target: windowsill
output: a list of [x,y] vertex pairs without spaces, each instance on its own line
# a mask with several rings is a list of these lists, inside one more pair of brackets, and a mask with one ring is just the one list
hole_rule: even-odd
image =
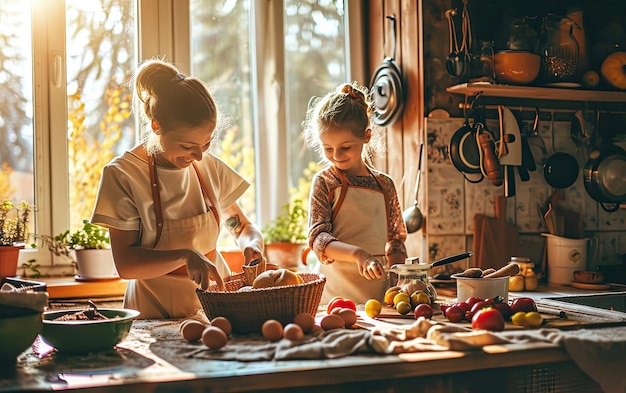
[[82,282],[78,281],[72,276],[65,277],[41,278],[36,281],[46,282],[49,299],[94,298],[113,297],[123,297],[127,285],[127,281],[122,279],[99,281]]

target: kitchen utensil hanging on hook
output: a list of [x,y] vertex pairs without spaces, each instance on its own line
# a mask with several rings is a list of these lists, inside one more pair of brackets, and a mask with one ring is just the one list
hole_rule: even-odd
[[457,9],[449,9],[444,13],[448,21],[449,33],[449,54],[446,60],[446,69],[449,75],[453,77],[461,78],[469,71],[470,59],[469,49],[472,41],[471,32],[471,26],[467,4],[467,0],[463,0],[463,5],[461,31],[461,43],[459,44],[455,23],[453,18],[457,15]]
[[416,175],[415,192],[415,199],[413,205],[403,211],[403,217],[408,233],[412,233],[416,232],[421,229],[424,219],[423,213],[419,207],[418,203],[419,189],[423,156],[423,143],[420,143],[420,149],[417,176]]
[[554,127],[554,114],[551,114],[551,124],[552,154],[546,161],[543,167],[544,178],[549,185],[557,189],[564,189],[573,185],[576,181],[578,177],[580,169],[579,165],[575,157],[568,153],[556,151]]
[[405,92],[404,84],[400,68],[395,60],[396,50],[396,19],[395,14],[385,17],[391,22],[392,53],[391,57],[386,56],[374,73],[370,84],[371,88],[374,106],[374,114],[373,119],[375,123],[381,126],[389,126],[395,123],[400,117],[404,108]]

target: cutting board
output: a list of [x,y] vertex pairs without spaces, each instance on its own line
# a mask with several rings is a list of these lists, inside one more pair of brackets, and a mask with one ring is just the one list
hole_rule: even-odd
[[482,269],[493,268],[497,269],[505,265],[510,261],[511,257],[517,255],[518,230],[516,226],[506,223],[506,198],[498,195],[495,199],[495,204],[496,218],[478,214],[474,217],[474,228],[480,228],[474,235],[474,242],[475,260],[474,265]]
[[[573,329],[578,328],[620,325],[624,325],[623,321],[595,316],[591,317],[588,315],[570,310],[566,311],[566,317],[562,318],[558,316],[559,310],[548,307],[537,307],[544,320],[541,328]],[[358,318],[357,323],[358,327],[369,330],[376,328],[381,329],[387,329],[400,328],[412,325],[416,321],[412,313],[405,315],[401,315],[392,307],[385,305],[382,310],[381,315],[375,318],[371,318],[366,315],[364,311],[357,311]],[[450,323],[440,310],[439,305],[435,304],[433,308],[434,313],[432,319],[436,322]],[[504,330],[508,331],[512,330],[537,329],[520,326],[507,321]],[[468,320],[454,324],[471,330],[471,324]]]

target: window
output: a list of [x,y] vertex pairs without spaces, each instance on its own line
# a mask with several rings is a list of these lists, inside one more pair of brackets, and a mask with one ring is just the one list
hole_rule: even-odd
[[[242,204],[256,221],[262,226],[278,214],[292,195],[308,200],[308,187],[312,174],[309,166],[316,163],[319,157],[304,146],[301,137],[301,126],[310,97],[322,95],[340,83],[350,80],[347,32],[348,23],[346,2],[338,0],[232,1],[190,0],[190,61],[192,73],[209,83],[224,112],[230,116],[231,125],[226,131],[218,153],[245,176],[256,183],[255,193],[250,193],[242,199]],[[233,150],[242,146],[239,154]]]
[[[139,60],[157,56],[173,62],[184,70],[206,81],[227,117],[217,153],[253,182],[253,189],[240,202],[260,226],[269,222],[289,200],[290,193],[299,192],[307,196],[311,173],[306,169],[319,158],[303,146],[300,127],[310,97],[322,95],[339,83],[357,79],[360,71],[348,60],[361,58],[360,50],[349,47],[348,35],[359,25],[357,17],[348,19],[347,1],[327,0],[244,1],[226,0],[30,0],[31,8],[24,8],[25,0],[0,0],[0,36],[11,50],[2,51],[7,58],[0,58],[0,82],[7,93],[0,97],[0,137],[7,141],[0,148],[0,159],[7,162],[8,171],[0,169],[0,191],[7,185],[20,190],[13,197],[33,201],[37,207],[34,222],[36,233],[54,235],[80,224],[81,220],[90,216],[102,167],[108,161],[136,143],[136,133],[130,112],[127,79]],[[51,264],[48,251],[34,249],[21,260],[35,259],[43,274],[67,274],[67,261]],[[360,12],[359,2],[352,3],[351,12]],[[10,170],[10,181],[3,181]]]

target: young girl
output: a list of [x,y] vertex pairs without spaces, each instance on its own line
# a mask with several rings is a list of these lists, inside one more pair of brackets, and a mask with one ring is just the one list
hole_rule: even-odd
[[370,158],[383,147],[381,135],[375,134],[371,126],[372,106],[366,89],[354,83],[342,85],[322,98],[307,112],[307,120],[303,123],[307,145],[320,153],[322,157],[329,165],[314,176],[310,195],[309,218],[309,246],[321,262],[320,270],[327,278],[322,299],[323,305],[335,296],[341,296],[362,304],[371,298],[383,299],[386,283],[386,269],[391,265],[404,263],[406,256],[405,240],[407,232],[394,183],[388,175],[374,169]]

